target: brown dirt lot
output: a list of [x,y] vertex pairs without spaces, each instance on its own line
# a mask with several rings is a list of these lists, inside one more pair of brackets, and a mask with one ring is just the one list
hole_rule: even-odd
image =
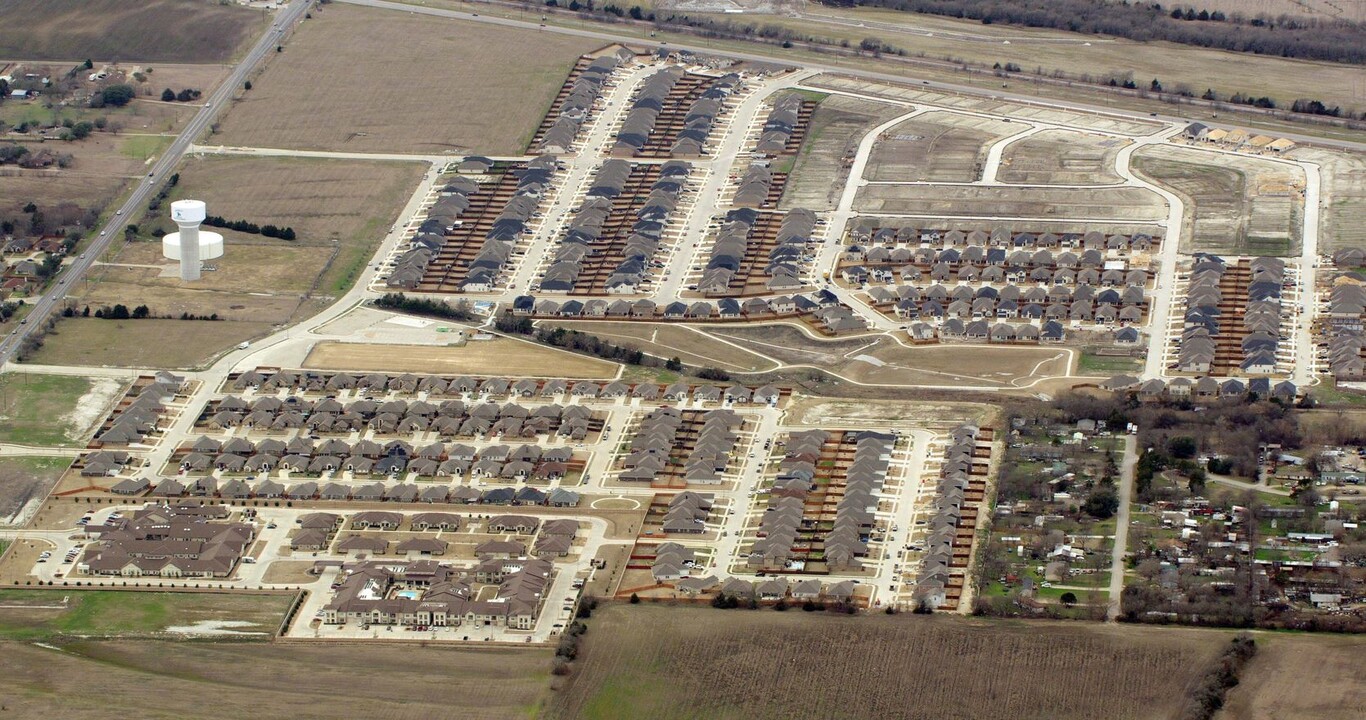
[[239,46],[270,20],[263,13],[233,4],[222,4],[191,0],[148,0],[134,4],[120,0],[48,0],[38,3],[15,0],[0,0],[0,57],[65,60],[92,58],[98,61],[225,62],[234,56]]
[[870,185],[861,188],[855,201],[855,208],[864,212],[888,214],[911,214],[958,215],[973,217],[1047,217],[1113,219],[1124,221],[1155,220],[1165,218],[1165,205],[1157,194],[1142,188],[1077,189],[1073,188],[1021,188],[1006,186],[916,186]]
[[596,41],[334,4],[305,21],[277,62],[272,62],[225,118],[218,140],[225,144],[314,149],[380,152],[517,154],[525,148],[576,58],[604,44]]
[[348,644],[175,643],[151,641],[67,643],[61,652],[15,643],[5,643],[0,654],[0,690],[15,717],[78,717],[92,713],[109,713],[149,719],[224,720],[248,717],[333,718],[426,718],[435,717],[524,718],[535,715],[544,698],[551,657],[549,651],[498,648],[456,649],[364,643]]
[[1114,171],[1114,158],[1128,142],[1122,139],[1068,130],[1046,130],[1011,144],[1003,154],[997,177],[1000,182],[1031,184],[1096,184],[1117,183],[1122,180]]
[[[994,623],[955,617],[884,616],[847,617],[810,613],[631,606],[617,605],[595,614],[567,686],[554,697],[548,716],[566,718],[743,718],[852,717],[1030,719],[1108,718],[1118,720],[1174,716],[1200,672],[1222,648],[1226,635],[1195,631],[1138,629],[1075,624]],[[1068,683],[1048,680],[1059,675],[1072,678]]]
[[865,178],[876,181],[916,181],[961,182],[975,181],[981,177],[981,165],[992,142],[1027,128],[998,120],[940,112],[928,112],[889,129],[871,152]]
[[1366,655],[1366,638],[1337,635],[1305,635],[1257,634],[1258,653],[1242,672],[1239,685],[1229,692],[1220,720],[1274,720],[1296,718],[1313,718],[1317,720],[1352,720],[1366,716],[1366,690],[1361,683],[1361,661]]
[[285,583],[301,585],[310,584],[318,580],[318,576],[309,574],[308,570],[315,564],[311,561],[273,561],[267,568],[263,578],[265,583]]
[[606,361],[515,340],[501,338],[487,341],[471,342],[461,346],[394,345],[324,342],[316,344],[303,363],[305,367],[323,370],[379,371],[425,373],[464,373],[497,376],[573,378],[614,378],[618,365]]
[[624,323],[604,322],[566,322],[549,324],[594,335],[666,359],[677,357],[688,366],[715,367],[729,371],[752,372],[773,369],[774,364],[747,351],[721,341],[688,327],[678,325],[628,322]]
[[241,342],[264,334],[273,324],[266,322],[222,321],[190,321],[153,319],[114,321],[89,318],[63,319],[46,338],[42,347],[30,360],[37,364],[74,365],[186,369],[196,367],[216,354]]
[[1136,152],[1134,166],[1136,172],[1181,196],[1187,207],[1181,252],[1202,251],[1233,254],[1286,256],[1298,253],[1303,201],[1303,174],[1298,168],[1255,158],[1205,152],[1173,145],[1148,147]]

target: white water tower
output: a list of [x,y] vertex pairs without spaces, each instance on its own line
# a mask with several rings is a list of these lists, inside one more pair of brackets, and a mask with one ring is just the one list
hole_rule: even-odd
[[202,261],[221,257],[223,253],[223,238],[221,234],[205,231],[201,233],[199,226],[206,217],[206,205],[202,200],[182,200],[171,203],[172,218],[179,228],[179,232],[163,236],[163,257],[180,261],[180,278],[185,281],[200,280]]

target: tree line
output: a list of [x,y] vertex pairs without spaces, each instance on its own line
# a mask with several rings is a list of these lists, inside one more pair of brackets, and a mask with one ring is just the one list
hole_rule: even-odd
[[202,94],[200,90],[189,88],[183,89],[178,93],[170,88],[165,88],[160,95],[163,102],[188,102],[199,99]]
[[435,317],[461,321],[473,320],[475,316],[471,310],[468,302],[462,299],[453,306],[444,300],[438,301],[420,298],[411,298],[402,293],[387,293],[374,301],[375,306],[386,309],[406,312],[411,314]]
[[202,223],[206,225],[234,230],[240,232],[252,234],[258,234],[268,237],[291,241],[296,239],[296,233],[292,227],[279,227],[272,224],[260,225],[244,220],[228,220],[220,216],[208,215]]
[[1259,16],[1249,19],[1239,15],[1203,14],[1207,22],[1199,22],[1202,13],[1195,13],[1189,22],[1183,10],[1180,19],[1157,3],[1118,3],[1107,0],[821,0],[826,4],[836,6],[867,6],[980,21],[984,24],[1000,23],[1020,26],[1049,28],[1081,33],[1109,35],[1140,41],[1161,40],[1202,47],[1274,56],[1366,65],[1366,43],[1361,42],[1362,25],[1344,20]]
[[69,305],[64,308],[61,314],[63,318],[73,318],[77,317],[113,320],[168,319],[203,321],[217,321],[221,320],[217,313],[202,315],[183,312],[178,316],[168,314],[162,315],[154,315],[148,306],[143,304],[130,308],[123,304],[106,305],[92,310],[91,306],[87,305],[79,312],[74,305]]

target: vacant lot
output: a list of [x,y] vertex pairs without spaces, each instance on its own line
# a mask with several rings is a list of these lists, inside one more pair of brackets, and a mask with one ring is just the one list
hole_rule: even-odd
[[545,699],[550,651],[494,648],[460,649],[366,644],[346,645],[269,645],[261,643],[184,643],[133,641],[67,643],[57,651],[19,643],[5,643],[0,650],[0,692],[14,717],[78,717],[94,713],[163,720],[225,720],[252,717],[299,718],[313,720],[362,717],[410,720],[437,717],[464,717],[494,720],[532,718]]
[[965,422],[991,424],[998,410],[995,406],[967,403],[869,399],[852,400],[811,397],[800,397],[790,402],[783,425],[822,427],[840,426],[893,427],[903,429],[913,426],[933,429],[939,432],[947,432]]
[[43,346],[29,361],[39,364],[189,369],[197,366],[218,353],[243,341],[260,336],[273,326],[268,322],[232,321],[192,321],[157,319],[118,321],[89,318],[63,319],[46,338]]
[[618,366],[610,362],[517,340],[499,339],[474,342],[459,346],[404,345],[321,342],[314,347],[304,362],[305,367],[323,370],[377,371],[427,373],[461,373],[500,376],[518,376],[564,378],[609,378],[615,376]]
[[332,150],[443,153],[518,154],[524,149],[577,57],[604,44],[598,41],[333,4],[304,23],[279,59],[271,64],[227,116],[219,140],[225,144]]
[[1366,640],[1359,637],[1332,635],[1307,635],[1257,634],[1258,654],[1244,669],[1238,686],[1230,692],[1221,720],[1273,720],[1296,718],[1313,718],[1317,720],[1353,720],[1366,716],[1366,690],[1361,681],[1361,661],[1366,655]]
[[33,154],[45,150],[71,157],[66,168],[24,169],[11,165],[0,168],[0,214],[10,215],[29,202],[34,202],[41,208],[50,208],[62,203],[72,203],[81,208],[98,212],[118,195],[130,178],[145,176],[147,159],[161,152],[168,140],[159,134],[173,131],[192,112],[188,107],[134,102],[125,108],[107,111],[71,110],[50,111],[35,103],[9,102],[0,107],[0,121],[11,124],[33,121],[45,123],[70,119],[74,122],[90,121],[103,116],[108,122],[123,124],[124,129],[121,133],[97,132],[78,142],[43,142],[37,139],[17,141]]
[[0,442],[34,445],[81,446],[96,423],[110,406],[122,388],[121,383],[101,378],[96,380],[78,376],[22,373],[0,373]]
[[980,179],[988,147],[994,141],[1025,129],[1027,127],[991,119],[940,112],[929,112],[899,124],[887,131],[871,152],[864,178],[875,181],[912,181],[969,182]]
[[813,114],[807,135],[783,195],[781,206],[787,209],[799,207],[820,211],[834,208],[842,192],[854,152],[865,134],[878,125],[905,112],[904,108],[841,96],[829,96],[820,103]]
[[268,22],[268,15],[235,4],[193,0],[148,0],[132,3],[121,0],[0,0],[0,58],[113,61],[224,62],[232,58],[240,45]]
[[1181,196],[1187,207],[1182,252],[1205,251],[1219,253],[1286,256],[1298,253],[1301,232],[1303,175],[1297,168],[1265,160],[1204,152],[1172,146],[1155,146],[1135,152],[1134,169],[1152,181],[1163,185]]
[[612,342],[641,350],[649,354],[666,359],[677,357],[686,365],[701,367],[714,367],[730,371],[753,372],[775,368],[773,363],[750,352],[714,338],[690,327],[664,324],[593,322],[567,322],[551,324],[604,338]]
[[23,509],[35,500],[44,497],[72,462],[71,458],[59,457],[0,457],[0,524],[14,524],[23,518],[19,515]]
[[[220,271],[206,275],[202,285],[209,289],[238,289],[254,291],[285,289],[309,290],[316,281],[319,294],[337,294],[345,291],[371,256],[420,181],[425,169],[422,164],[279,158],[214,157],[186,162],[172,199],[193,198],[205,201],[212,214],[232,220],[243,219],[262,226],[269,224],[294,228],[298,237],[292,241],[273,240],[259,235],[222,230],[227,248],[224,258],[213,263]],[[267,254],[273,248],[303,253],[298,259],[274,258]],[[279,265],[289,278],[264,276],[260,273]],[[159,216],[153,226],[173,232],[174,228],[168,218]],[[158,261],[159,246],[148,259],[129,259],[131,263]],[[234,245],[245,250],[235,256]]]
[[830,341],[813,339],[791,325],[737,327],[711,330],[714,335],[790,365],[818,368],[859,383],[878,385],[970,385],[1005,389],[1027,385],[1031,379],[1068,375],[1072,356],[1062,348],[994,345],[949,345],[905,346],[885,336]]
[[1166,216],[1165,206],[1157,194],[1142,188],[1112,188],[1090,189],[1066,188],[1026,188],[1006,186],[925,186],[870,185],[860,188],[854,207],[863,212],[889,214],[923,214],[977,217],[997,217],[1088,218],[1125,221],[1157,220]]
[[[788,612],[613,606],[594,619],[568,686],[555,696],[551,718],[750,718],[851,717],[1026,719],[1107,718],[1117,720],[1173,716],[1202,669],[1222,648],[1225,634],[1080,625],[983,622],[954,617],[885,616],[847,617]],[[1067,676],[1070,682],[1051,682],[1054,676]]]
[[1123,139],[1067,130],[1046,130],[1011,144],[1003,154],[997,177],[1000,182],[1030,184],[1104,184],[1117,183],[1122,180],[1114,171],[1114,156],[1129,142]]
[[183,593],[61,590],[0,590],[0,640],[49,640],[66,637],[162,637],[178,634],[191,634],[211,623],[234,623],[221,629],[235,630],[244,635],[259,637],[272,635],[293,597],[288,595],[250,595],[238,593]]

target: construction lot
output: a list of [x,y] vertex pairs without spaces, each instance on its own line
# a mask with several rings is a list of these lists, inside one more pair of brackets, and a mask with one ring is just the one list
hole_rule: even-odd
[[1289,256],[1298,254],[1303,200],[1303,173],[1291,166],[1227,154],[1216,155],[1206,152],[1194,152],[1175,147],[1156,147],[1136,152],[1136,169],[1188,199],[1187,235],[1191,243],[1182,245],[1182,252],[1207,252],[1249,255]]
[[[337,4],[317,10],[299,29],[280,62],[272,62],[224,120],[215,140],[227,145],[380,153],[517,155],[527,146],[565,75],[580,54],[599,47],[602,43],[526,31],[467,25],[458,21],[417,18],[380,10]],[[487,91],[493,86],[518,87],[517,93],[500,94]]]
[[1002,166],[997,177],[1001,182],[1021,184],[1064,185],[1097,185],[1118,183],[1122,180],[1114,171],[1114,159],[1119,150],[1128,143],[1124,139],[1068,130],[1045,130],[1010,145],[1002,159]]
[[847,174],[850,157],[857,145],[857,139],[878,125],[897,115],[897,108],[838,95],[823,98],[812,117],[805,144],[795,161],[791,179],[784,193],[783,208],[803,207],[818,210],[833,208],[838,201],[839,191]]
[[883,215],[1037,218],[1057,217],[1072,219],[1114,220],[1119,222],[1154,221],[1165,215],[1157,197],[1147,190],[1132,188],[1079,189],[1075,188],[1021,188],[1006,186],[987,188],[971,186],[917,186],[871,185],[862,189],[856,202],[857,208],[865,213]]
[[865,178],[879,182],[925,181],[930,182],[971,182],[979,179],[988,146],[995,141],[1024,129],[1005,120],[931,111],[894,126],[886,132],[872,154]]

